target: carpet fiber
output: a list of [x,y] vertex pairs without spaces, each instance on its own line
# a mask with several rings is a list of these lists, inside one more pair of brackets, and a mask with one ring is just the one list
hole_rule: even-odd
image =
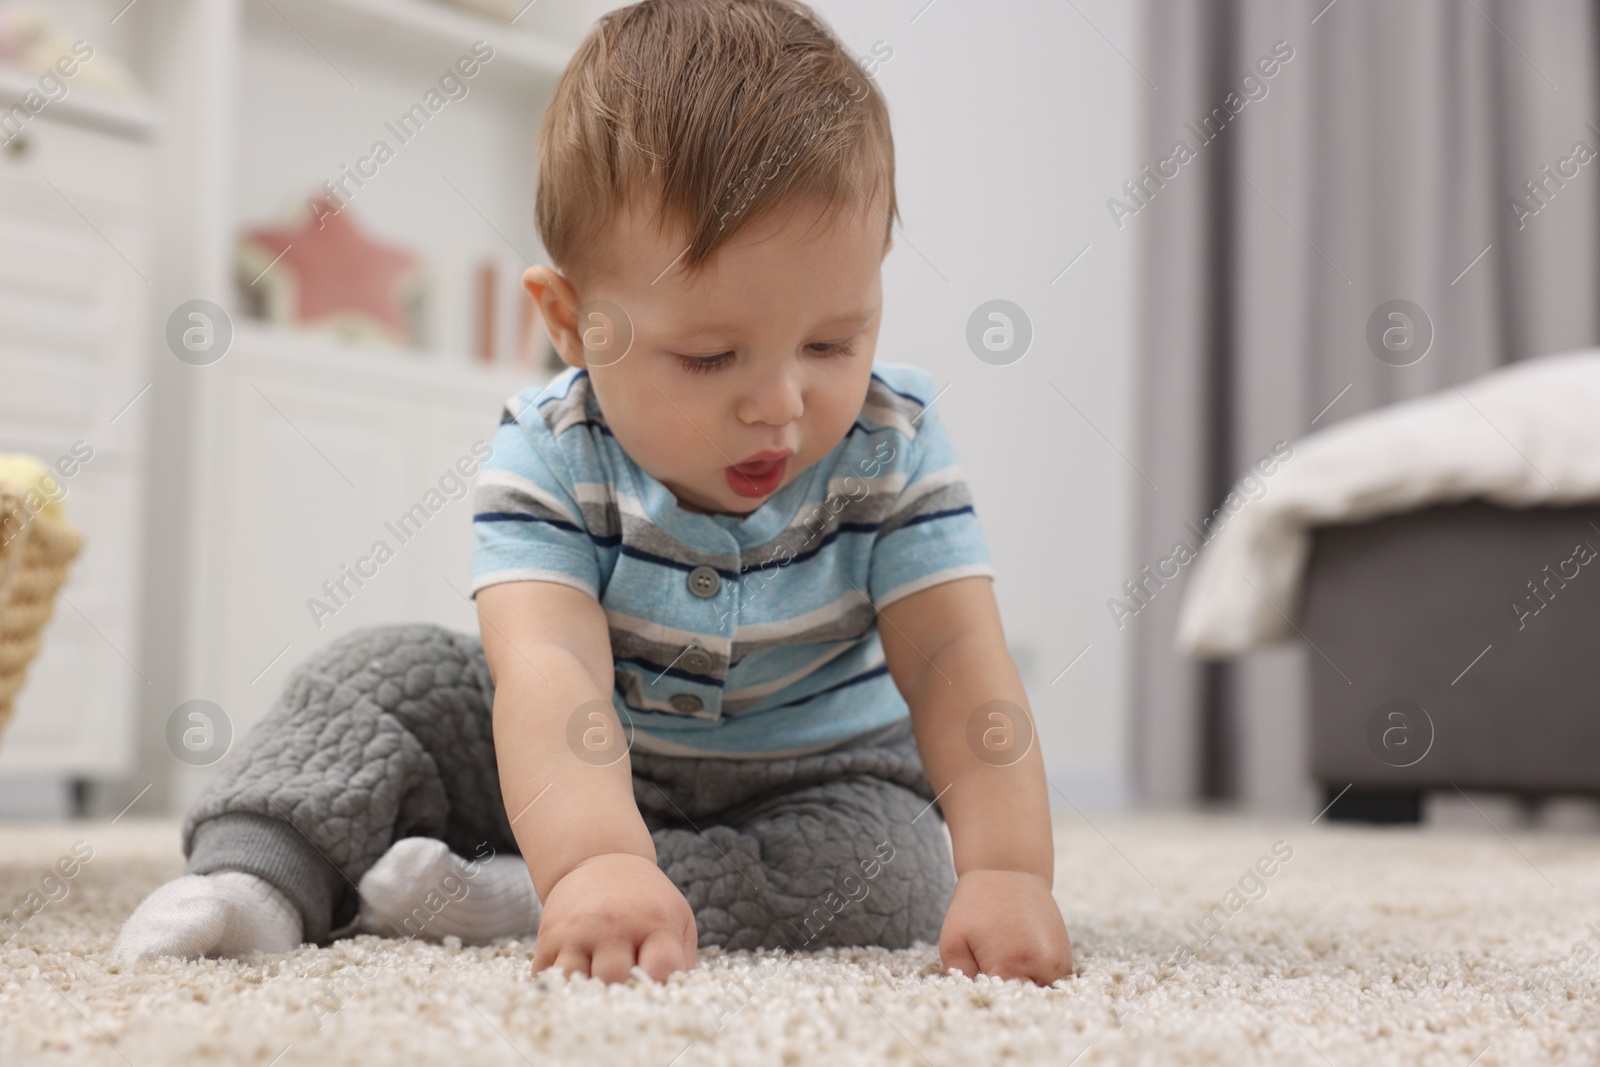
[[[1362,829],[1202,818],[1084,816],[1059,814],[1057,891],[1075,944],[1077,977],[1049,989],[942,975],[934,949],[830,951],[796,958],[706,952],[698,969],[663,986],[530,977],[531,940],[475,949],[361,937],[253,962],[206,960],[113,968],[103,958],[122,920],[147,891],[182,869],[175,823],[137,822],[0,826],[0,909],[45,903],[10,937],[0,929],[0,1062],[127,1065],[560,1064],[694,1067],[710,1064],[1061,1064],[1474,1065],[1600,1062],[1600,838],[1557,834]],[[46,880],[80,840],[93,858]]]

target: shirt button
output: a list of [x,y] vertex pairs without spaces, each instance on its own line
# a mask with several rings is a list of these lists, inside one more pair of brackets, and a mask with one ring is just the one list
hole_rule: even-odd
[[669,702],[675,711],[685,714],[692,714],[701,710],[703,706],[702,700],[696,695],[689,693],[677,693],[670,698]]
[[687,578],[687,584],[690,591],[695,596],[703,599],[715,596],[720,589],[721,581],[720,577],[713,568],[701,565],[690,571]]
[[680,662],[685,670],[695,673],[704,673],[711,669],[712,659],[710,655],[701,649],[695,648],[685,652]]

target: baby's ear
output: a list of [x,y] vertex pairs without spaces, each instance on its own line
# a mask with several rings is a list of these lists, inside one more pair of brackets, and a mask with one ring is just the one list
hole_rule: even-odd
[[584,367],[582,342],[577,330],[577,308],[579,303],[575,289],[567,278],[549,266],[537,265],[527,268],[522,278],[523,284],[538,305],[541,317],[557,353],[564,363],[577,367]]

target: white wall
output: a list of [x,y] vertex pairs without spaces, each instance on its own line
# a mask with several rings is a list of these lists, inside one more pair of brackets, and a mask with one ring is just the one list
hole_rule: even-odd
[[[1131,454],[1131,377],[1134,245],[1108,223],[1104,203],[1132,173],[1141,78],[1117,50],[1137,60],[1138,6],[1103,0],[1046,0],[979,5],[942,0],[821,0],[816,5],[852,50],[867,55],[880,40],[894,51],[877,75],[894,119],[903,234],[885,263],[886,310],[878,358],[920,364],[947,390],[937,404],[962,456],[998,570],[997,589],[1010,641],[1034,707],[1051,780],[1081,806],[1120,805],[1130,794],[1127,646],[1103,605],[1127,576],[1131,469],[1116,450]],[[978,304],[1001,297],[1024,308],[1035,333],[1028,355],[1009,367],[988,366],[974,357],[965,341],[966,320]],[[1051,682],[1088,645],[1090,650],[1059,681]],[[1060,273],[1088,244],[1093,246],[1066,274]]]

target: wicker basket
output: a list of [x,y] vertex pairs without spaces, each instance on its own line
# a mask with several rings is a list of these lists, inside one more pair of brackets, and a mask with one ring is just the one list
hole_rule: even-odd
[[52,613],[56,591],[65,582],[69,565],[81,549],[82,536],[64,522],[43,513],[31,513],[24,502],[25,490],[8,483],[0,483],[0,732],[4,729],[11,715],[15,697],[26,680],[27,669],[40,647],[42,632]]

